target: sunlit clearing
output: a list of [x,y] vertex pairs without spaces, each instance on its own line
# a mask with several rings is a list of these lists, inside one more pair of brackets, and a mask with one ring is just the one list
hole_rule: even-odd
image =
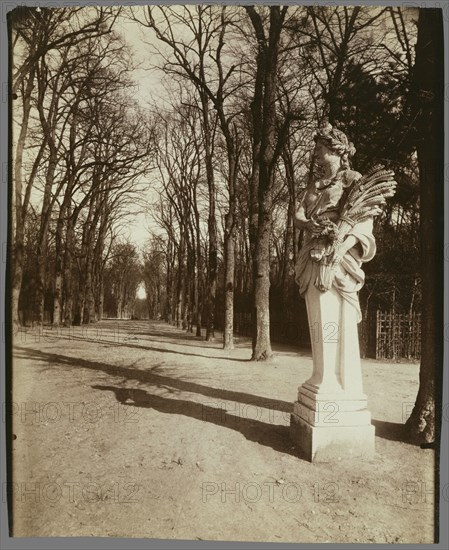
[[138,299],[145,299],[146,297],[146,293],[145,289],[143,285],[139,285],[138,289],[136,294]]

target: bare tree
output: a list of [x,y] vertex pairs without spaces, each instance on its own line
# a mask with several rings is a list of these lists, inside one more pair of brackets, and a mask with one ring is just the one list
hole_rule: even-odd
[[[183,105],[175,105],[171,116],[159,114],[159,137],[157,157],[157,163],[164,196],[168,201],[168,206],[160,209],[159,222],[167,233],[169,243],[177,249],[178,259],[177,265],[178,287],[176,292],[178,305],[176,316],[178,325],[191,330],[195,323],[197,335],[201,335],[203,269],[203,256],[201,244],[201,231],[202,221],[199,188],[204,175],[202,167],[204,160],[204,143],[200,126],[200,110],[193,104],[182,101]],[[176,218],[179,236],[177,241],[172,227]],[[161,198],[158,205],[163,205],[165,201]],[[170,277],[173,271],[169,265]]]
[[[140,22],[147,27],[153,29],[158,39],[170,47],[174,55],[174,60],[166,58],[163,69],[169,73],[181,75],[191,81],[197,90],[202,116],[202,127],[205,155],[204,159],[209,195],[208,233],[209,242],[208,259],[208,279],[206,333],[206,340],[214,339],[214,316],[217,281],[217,233],[215,197],[216,193],[213,160],[214,145],[213,136],[213,124],[210,111],[210,99],[204,85],[207,81],[207,64],[210,44],[214,31],[212,18],[205,22],[204,14],[211,11],[211,6],[198,6],[192,7],[183,7],[181,13],[173,8],[161,8],[146,7],[144,14],[144,20]],[[184,30],[190,32],[189,43],[183,43],[175,36],[174,21],[183,23]],[[157,8],[162,20],[161,24],[156,22],[154,13]],[[194,55],[194,63],[189,62],[188,55]]]
[[[235,14],[225,7],[218,9],[212,6],[197,6],[182,8],[159,8],[160,22],[156,22],[153,7],[146,12],[145,25],[154,30],[158,39],[170,48],[171,55],[166,55],[159,51],[163,58],[163,71],[188,80],[196,87],[203,114],[203,128],[206,155],[205,160],[207,178],[209,185],[209,267],[208,272],[209,284],[208,315],[206,340],[213,336],[213,310],[215,306],[216,278],[217,274],[217,239],[215,215],[215,191],[213,163],[212,158],[213,150],[211,125],[209,111],[210,102],[216,111],[219,125],[225,140],[227,157],[227,179],[229,198],[229,203],[225,218],[224,254],[225,262],[225,302],[224,349],[232,349],[233,343],[234,271],[235,221],[237,168],[239,155],[239,140],[237,126],[235,122],[236,110],[232,103],[235,93],[242,85],[241,72],[239,78],[235,78],[240,62],[232,63],[223,61],[231,57],[229,52],[224,56],[225,36]],[[181,38],[175,33],[180,24],[183,28],[183,35],[187,38]]]
[[[312,55],[309,49],[305,55],[306,60],[313,73],[323,101],[322,108],[318,110],[318,123],[325,117],[334,125],[338,111],[339,97],[339,90],[346,78],[345,69],[355,58],[360,66],[366,66],[376,71],[385,63],[385,51],[382,45],[386,32],[383,26],[383,21],[387,15],[387,8],[379,8],[375,11],[371,8],[357,7],[339,7],[315,6],[307,8],[307,15],[311,22],[311,28],[307,25],[302,24],[301,31],[302,36],[308,36],[318,55]],[[372,33],[377,26],[377,33],[374,40]]]
[[443,257],[443,236],[444,214],[443,209],[444,151],[444,107],[442,98],[444,94],[443,33],[442,13],[440,9],[421,8],[419,12],[418,29],[418,40],[416,46],[416,60],[414,68],[414,113],[416,117],[416,145],[418,157],[420,181],[421,268],[422,272],[422,307],[421,362],[419,380],[419,389],[414,408],[407,422],[407,427],[411,438],[420,443],[431,443],[438,441],[441,419],[441,402],[443,362],[443,340],[441,331],[443,326],[443,308],[440,293],[443,287],[443,271],[439,259]]
[[271,357],[269,297],[270,281],[270,247],[273,195],[273,181],[276,164],[280,152],[277,140],[276,93],[277,92],[278,62],[282,28],[288,8],[275,6],[269,8],[269,17],[268,29],[265,29],[263,16],[253,7],[247,6],[245,8],[251,20],[258,44],[256,76],[252,109],[253,147],[253,171],[251,184],[252,192],[251,202],[253,207],[257,199],[257,232],[254,249],[254,326],[252,360],[264,360]]
[[[24,174],[24,153],[29,132],[30,115],[33,107],[32,96],[35,90],[37,67],[44,57],[59,49],[82,42],[91,36],[98,36],[110,33],[113,25],[120,11],[106,7],[91,9],[88,13],[81,8],[55,10],[44,8],[39,9],[23,7],[8,13],[8,24],[11,30],[13,59],[12,76],[12,96],[17,102],[14,107],[13,116],[21,118],[18,125],[13,124],[14,164],[14,187],[12,207],[12,248],[11,252],[12,306],[12,323],[20,323],[18,307],[23,270],[24,227],[29,208],[30,195],[35,183],[37,171],[47,146],[46,135],[38,144],[32,167]],[[77,17],[83,12],[88,17]]]

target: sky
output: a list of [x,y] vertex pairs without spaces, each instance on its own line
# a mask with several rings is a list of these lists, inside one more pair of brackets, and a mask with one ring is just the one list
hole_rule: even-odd
[[[142,109],[147,107],[150,111],[154,109],[153,104],[157,104],[158,110],[162,109],[167,97],[167,92],[163,82],[164,73],[155,67],[159,60],[152,51],[156,45],[160,45],[153,32],[139,23],[131,19],[129,12],[125,12],[125,14],[117,19],[115,31],[122,36],[133,52],[133,61],[136,67],[132,72],[132,77],[136,84],[134,97]],[[121,233],[124,238],[129,238],[143,252],[151,233],[162,234],[161,228],[150,214],[139,213],[129,218],[129,222]],[[157,194],[151,185],[151,180],[146,200],[153,202],[157,199]],[[143,11],[145,6],[136,6],[132,7],[139,19],[144,20]]]
[[[134,22],[128,17],[120,17],[117,23],[116,31],[124,38],[133,51],[133,60],[136,65],[142,67],[135,69],[132,73],[132,77],[136,84],[136,93],[135,97],[139,104],[143,107],[159,96],[163,95],[163,85],[161,81],[161,72],[157,70],[149,70],[151,62],[149,50],[151,48],[143,41],[151,41],[151,33],[149,29],[145,29],[138,23]],[[145,245],[149,238],[150,232],[161,233],[160,228],[149,214],[139,212],[135,216],[129,217],[129,223],[123,228],[122,233],[123,237],[132,241],[143,252]],[[149,186],[147,200],[152,201],[155,199],[155,194]]]

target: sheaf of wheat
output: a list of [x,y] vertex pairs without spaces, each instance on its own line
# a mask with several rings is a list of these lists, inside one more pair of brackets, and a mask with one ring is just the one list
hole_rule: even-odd
[[358,180],[349,192],[341,209],[339,221],[337,225],[338,233],[330,254],[324,256],[321,262],[319,276],[316,285],[320,290],[325,291],[331,288],[335,271],[338,264],[333,260],[333,253],[336,249],[343,241],[352,228],[357,224],[364,221],[369,218],[381,214],[388,198],[393,197],[396,191],[397,183],[394,178],[394,172],[386,169],[382,166],[376,166]]

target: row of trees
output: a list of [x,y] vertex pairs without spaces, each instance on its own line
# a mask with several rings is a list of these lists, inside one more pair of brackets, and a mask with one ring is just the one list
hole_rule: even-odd
[[[146,289],[150,316],[167,320],[212,340],[216,327],[223,328],[225,349],[233,348],[235,305],[253,315],[253,361],[271,357],[270,320],[276,314],[299,321],[299,300],[293,277],[299,237],[293,221],[299,195],[313,174],[310,156],[316,126],[326,119],[346,132],[356,144],[355,168],[362,172],[378,162],[394,169],[399,184],[397,195],[375,227],[380,253],[367,267],[367,282],[362,299],[362,307],[394,307],[411,310],[421,307],[421,272],[415,259],[419,252],[419,175],[423,190],[434,184],[435,167],[423,178],[431,163],[417,148],[423,130],[417,123],[425,114],[417,88],[421,89],[423,65],[415,56],[418,11],[398,8],[250,6],[241,7],[196,5],[174,7],[19,9],[12,13],[10,24],[14,63],[12,85],[13,108],[12,279],[13,321],[20,322],[19,310],[31,309],[34,321],[42,324],[47,309],[54,324],[88,323],[101,318],[105,307],[116,316],[131,316],[136,290],[142,281]],[[123,21],[141,31],[149,45],[143,66],[161,74],[161,87],[148,94],[149,104],[145,110],[133,97],[131,52],[115,29]],[[158,225],[140,259],[133,243],[120,241],[120,227],[152,187],[148,214]],[[423,433],[427,428],[422,413],[429,396],[427,389],[415,418]]]
[[[160,70],[177,84],[163,120],[163,139],[158,140],[160,196],[154,212],[166,234],[152,240],[153,255],[164,251],[166,260],[151,278],[160,286],[161,274],[166,275],[165,297],[159,292],[168,319],[192,331],[194,322],[200,335],[203,310],[206,314],[207,338],[213,337],[213,303],[223,306],[224,348],[232,347],[234,303],[250,305],[253,317],[253,361],[271,357],[270,316],[278,306],[284,318],[294,315],[297,293],[292,278],[299,238],[293,220],[299,193],[313,175],[309,159],[315,126],[326,118],[344,130],[356,144],[355,168],[362,172],[379,163],[394,169],[399,185],[397,195],[375,227],[380,252],[367,268],[367,280],[361,299],[365,313],[370,306],[412,311],[423,307],[423,349],[418,399],[407,425],[414,439],[433,442],[440,424],[441,393],[434,384],[442,376],[442,339],[436,328],[443,323],[436,292],[442,282],[438,259],[442,252],[442,188],[438,184],[443,175],[442,133],[443,53],[441,10],[416,10],[353,7],[251,7],[239,8],[198,6],[177,8],[144,8],[134,13],[134,19],[152,32],[159,45],[154,48]],[[217,272],[223,282],[221,295],[217,295]],[[200,226],[201,210],[207,221],[206,231]],[[216,206],[222,227],[216,231]],[[431,241],[432,254],[426,254]]]
[[254,7],[180,6],[135,8],[132,15],[152,39],[151,57],[165,78],[165,99],[155,106],[157,134],[157,187],[160,193],[151,213],[163,230],[152,243],[166,258],[155,278],[165,277],[165,318],[201,335],[201,325],[206,325],[206,339],[212,339],[216,325],[223,329],[225,349],[233,346],[234,304],[253,312],[253,360],[270,358],[270,311],[298,320],[297,293],[293,278],[299,235],[293,221],[299,194],[311,176],[310,157],[316,125],[327,118],[350,135],[357,145],[356,168],[362,172],[377,162],[395,169],[400,190],[377,228],[380,253],[369,270],[365,294],[362,298],[366,310],[369,305],[412,309],[420,306],[419,271],[416,262],[404,270],[404,256],[417,256],[418,181],[410,107],[407,100],[413,72],[416,26],[409,13],[396,8]]
[[154,142],[151,125],[132,98],[134,86],[130,78],[132,66],[128,49],[113,29],[121,10],[101,7],[97,9],[67,8],[55,10],[50,9],[20,8],[12,13],[10,23],[13,66],[12,83],[13,174],[15,185],[12,195],[12,321],[20,322],[19,310],[26,311],[35,323],[43,324],[46,309],[53,324],[89,323],[103,316],[104,272],[118,229],[144,185],[142,178],[148,171]]

